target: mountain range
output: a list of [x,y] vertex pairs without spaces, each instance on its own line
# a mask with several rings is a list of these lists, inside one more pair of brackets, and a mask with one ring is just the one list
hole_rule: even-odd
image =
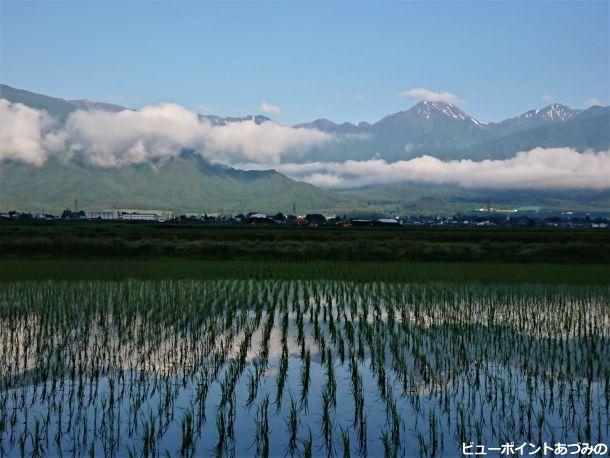
[[458,159],[505,159],[520,151],[530,150],[535,147],[569,147],[579,150],[593,149],[598,150],[608,149],[610,142],[610,107],[593,106],[585,110],[577,110],[555,103],[544,108],[530,111],[498,123],[488,123],[479,121],[455,106],[440,102],[429,102],[423,101],[416,104],[410,109],[389,115],[372,124],[366,123],[353,124],[347,123],[338,124],[326,119],[319,119],[309,123],[299,124],[298,127],[315,128],[330,133],[346,136],[346,141],[333,145],[332,150],[325,146],[313,150],[299,159],[304,162],[315,160],[337,161],[352,160],[363,160],[375,157],[389,161],[406,160],[426,154],[445,160]]
[[[18,209],[36,211],[42,208],[57,211],[69,206],[76,197],[87,208],[117,207],[122,208],[163,209],[198,212],[277,211],[288,211],[295,207],[297,212],[318,211],[375,211],[392,212],[409,211],[428,212],[465,210],[490,201],[519,205],[541,205],[547,208],[610,209],[610,194],[606,191],[586,193],[518,193],[510,191],[466,190],[455,187],[412,183],[375,186],[352,190],[330,191],[291,179],[275,171],[246,171],[212,163],[191,151],[185,151],[161,165],[149,164],[130,165],[117,168],[99,168],[80,160],[51,157],[40,167],[5,160],[0,167],[0,210]],[[610,107],[595,106],[580,111],[556,103],[497,123],[488,123],[476,119],[456,106],[439,102],[420,102],[409,109],[388,115],[374,123],[337,123],[323,118],[293,127],[314,129],[331,134],[342,140],[316,146],[297,157],[294,162],[362,160],[380,158],[389,161],[406,160],[426,154],[445,160],[458,159],[505,159],[535,147],[568,147],[579,150],[610,150]],[[45,111],[62,122],[76,109],[114,112],[129,109],[119,105],[87,100],[67,100],[0,85],[0,98]],[[261,124],[271,120],[264,116],[223,117],[206,115],[201,116],[217,127],[248,120]]]

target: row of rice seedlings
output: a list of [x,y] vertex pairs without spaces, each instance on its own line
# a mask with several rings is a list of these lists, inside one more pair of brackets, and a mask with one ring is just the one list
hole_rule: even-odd
[[287,310],[285,310],[282,316],[281,335],[282,333],[281,342],[282,351],[280,359],[277,378],[276,405],[276,411],[279,412],[281,408],[283,393],[288,371],[289,358],[288,351],[288,325],[289,319]]
[[257,455],[262,456],[269,456],[269,436],[270,432],[268,415],[269,397],[267,394],[261,401],[257,407],[256,420],[256,431],[255,442]]
[[[375,449],[392,454],[409,454],[405,430],[416,436],[420,455],[435,456],[471,440],[544,439],[548,434],[600,442],[609,432],[610,367],[608,362],[610,318],[608,289],[528,286],[354,284],[342,282],[217,281],[142,282],[133,281],[117,283],[11,283],[0,294],[0,455],[16,451],[37,455],[49,452],[50,448],[82,454],[103,450],[108,457],[125,451],[155,456],[177,436],[172,425],[178,424],[180,439],[172,452],[190,456],[205,448],[221,455],[235,453],[237,389],[247,368],[245,409],[256,402],[270,362],[273,332],[279,317],[281,353],[277,365],[275,403],[277,415],[284,411],[287,454],[311,454],[315,436],[330,455],[339,444],[344,453],[350,454],[350,428],[355,430],[359,453],[366,454],[370,446],[367,428],[381,402],[386,419]],[[290,319],[295,321],[296,343],[301,362],[299,393],[288,392],[290,403],[282,408],[290,362]],[[266,387],[255,417],[257,454],[269,453],[269,391]],[[313,348],[324,370],[319,421],[308,412]],[[338,385],[348,383],[353,413],[349,430],[339,421],[339,437],[335,436]],[[206,439],[206,409],[216,409],[216,446],[200,447]],[[365,404],[363,372],[376,382],[377,397]],[[298,439],[300,425],[319,428],[319,435]],[[190,401],[176,422],[177,405],[185,393]],[[335,377],[338,367],[350,374],[345,382]],[[254,340],[258,340],[258,357],[248,356]],[[208,402],[213,391],[215,403]]]
[[299,415],[299,410],[296,402],[293,396],[291,394],[290,399],[290,405],[288,414],[286,418],[286,424],[288,436],[288,443],[286,449],[287,454],[293,456],[298,450],[298,437]]

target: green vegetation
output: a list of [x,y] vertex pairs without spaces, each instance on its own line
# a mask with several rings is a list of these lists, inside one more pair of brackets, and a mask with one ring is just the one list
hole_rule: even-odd
[[253,210],[269,212],[287,211],[295,206],[301,213],[330,208],[354,208],[353,200],[313,186],[307,183],[295,181],[272,170],[262,171],[245,171],[210,163],[198,155],[184,152],[181,156],[171,160],[160,168],[151,164],[144,164],[114,168],[101,168],[73,160],[64,160],[55,156],[49,157],[43,166],[38,167],[16,162],[5,162],[0,169],[0,181],[2,185],[0,211],[18,210],[23,211],[41,212],[43,208],[48,212],[59,213],[77,198],[82,206],[88,209],[119,208],[136,209],[155,209],[202,213],[207,212],[238,213]]
[[0,222],[0,258],[143,259],[165,258],[307,262],[318,261],[448,262],[595,263],[610,263],[610,231],[585,229],[489,228],[361,228],[321,227],[316,229],[279,225],[256,227],[249,225],[219,225],[188,223],[170,223],[66,222]]
[[61,222],[0,222],[0,280],[95,279],[115,280],[128,278],[155,279],[197,278],[202,279],[328,279],[364,282],[373,281],[414,282],[443,281],[501,283],[541,283],[606,284],[610,282],[610,235],[609,231],[512,228],[410,228],[406,229],[321,227],[313,229],[285,226],[216,225],[191,223]]

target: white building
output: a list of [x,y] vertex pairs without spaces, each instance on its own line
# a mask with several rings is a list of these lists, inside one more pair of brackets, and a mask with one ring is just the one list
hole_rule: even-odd
[[119,219],[119,211],[115,209],[111,209],[105,210],[86,211],[86,215],[87,219],[101,219],[108,220]]
[[122,219],[124,220],[135,221],[156,221],[158,217],[156,214],[150,213],[123,213],[122,215]]
[[376,220],[376,223],[384,225],[400,225],[400,223],[397,218],[380,218]]

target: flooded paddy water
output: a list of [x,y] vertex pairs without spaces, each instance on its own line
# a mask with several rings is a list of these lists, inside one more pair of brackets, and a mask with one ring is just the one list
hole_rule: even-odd
[[88,456],[233,456],[346,456],[461,456],[463,442],[498,447],[503,443],[610,442],[610,289],[606,287],[577,287],[516,285],[355,283],[336,281],[218,280],[133,281],[113,282],[17,282],[4,284],[0,295],[0,456]]

